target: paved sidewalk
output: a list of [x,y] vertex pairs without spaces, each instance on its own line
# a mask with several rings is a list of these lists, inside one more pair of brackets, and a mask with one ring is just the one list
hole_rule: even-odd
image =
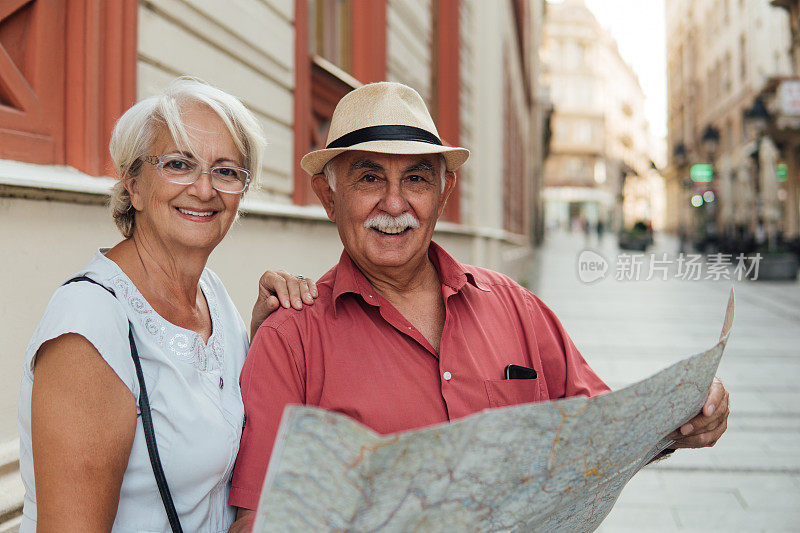
[[[633,531],[800,531],[800,328],[800,283],[767,282],[685,281],[670,276],[667,280],[618,281],[615,277],[617,249],[610,235],[598,246],[596,239],[586,244],[582,235],[549,235],[538,255],[538,262],[531,280],[532,289],[554,310],[591,366],[615,389],[641,379],[682,358],[709,348],[718,339],[730,286],[735,285],[737,307],[732,336],[717,373],[731,394],[731,413],[727,432],[713,449],[677,451],[671,458],[647,467],[631,480],[599,532]],[[585,247],[600,252],[610,263],[606,278],[590,285],[580,282],[577,273],[577,257]],[[676,242],[661,237],[650,252],[676,254]]]

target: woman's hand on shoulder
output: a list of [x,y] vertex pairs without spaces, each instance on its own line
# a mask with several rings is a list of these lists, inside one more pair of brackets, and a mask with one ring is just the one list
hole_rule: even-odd
[[261,277],[259,281],[258,296],[253,309],[251,320],[251,339],[260,325],[269,315],[280,307],[287,309],[291,307],[298,310],[302,309],[303,304],[312,305],[318,293],[315,281],[301,276],[294,276],[282,270],[276,271],[267,270]]
[[133,394],[87,339],[77,334],[65,334],[42,345],[36,356],[31,403],[31,430],[36,490],[38,531],[107,531],[111,529],[117,510],[122,479],[128,463],[136,428],[137,412]]

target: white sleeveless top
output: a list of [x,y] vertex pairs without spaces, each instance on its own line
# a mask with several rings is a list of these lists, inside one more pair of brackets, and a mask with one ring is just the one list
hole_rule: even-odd
[[[20,470],[26,491],[20,533],[34,532],[36,528],[36,504],[30,428],[34,358],[42,343],[67,333],[78,333],[89,341],[132,392],[138,407],[139,387],[128,341],[129,321],[132,327],[145,379],[159,453],[175,506],[185,531],[226,532],[235,518],[235,509],[227,505],[231,476],[240,441],[244,413],[238,379],[248,348],[247,332],[241,318],[218,277],[208,269],[203,270],[199,283],[209,307],[213,330],[207,344],[197,333],[172,325],[156,313],[117,264],[104,256],[107,249],[100,249],[85,268],[75,275],[85,275],[114,290],[117,299],[102,288],[88,282],[71,283],[55,291],[27,348],[19,404]],[[168,532],[170,528],[149,459],[141,421],[137,420],[134,442],[123,479],[113,532]]]

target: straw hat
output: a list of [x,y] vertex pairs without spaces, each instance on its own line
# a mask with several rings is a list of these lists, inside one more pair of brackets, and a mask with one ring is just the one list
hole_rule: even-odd
[[447,171],[454,171],[468,159],[469,152],[466,148],[444,146],[422,98],[414,89],[399,83],[391,82],[379,82],[365,85],[346,94],[337,105],[330,124],[326,148],[310,152],[301,159],[301,167],[311,175],[321,173],[325,164],[341,153],[350,150],[355,150],[391,154],[426,154],[441,153],[445,158]]

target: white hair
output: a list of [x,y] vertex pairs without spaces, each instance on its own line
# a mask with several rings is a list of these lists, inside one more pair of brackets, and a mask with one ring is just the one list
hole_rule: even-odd
[[162,93],[142,100],[126,111],[114,126],[109,147],[119,181],[113,188],[110,203],[115,223],[125,238],[132,236],[135,223],[135,214],[129,194],[122,184],[123,180],[139,176],[143,163],[142,158],[148,156],[148,152],[160,128],[166,126],[172,137],[182,150],[189,149],[190,143],[182,118],[182,111],[193,105],[205,105],[218,115],[230,133],[236,146],[244,157],[244,167],[251,172],[251,183],[257,184],[266,145],[262,128],[253,114],[235,97],[198,79],[190,77],[181,77],[169,84]]
[[[330,189],[335,192],[336,190],[336,176],[333,163],[338,156],[336,156],[325,164],[322,171],[325,176]],[[445,158],[442,154],[438,154],[439,156],[440,178],[441,186],[440,192],[444,192],[445,184],[446,183],[445,179],[447,163]]]
[[323,173],[329,186],[332,191],[336,192],[336,178],[335,171],[333,163],[336,158],[333,158],[324,165],[323,169]]

